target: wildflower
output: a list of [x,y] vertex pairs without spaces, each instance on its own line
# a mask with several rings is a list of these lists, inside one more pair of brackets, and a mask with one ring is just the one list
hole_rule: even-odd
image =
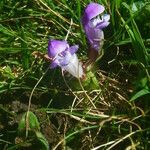
[[78,45],[75,45],[70,47],[68,43],[66,41],[54,40],[50,40],[48,44],[48,55],[51,59],[52,58],[51,68],[56,68],[54,67],[60,66],[62,69],[63,70],[67,71],[75,77],[77,78],[81,78],[83,75],[83,71],[82,66],[78,59],[76,54],[75,53],[78,49]]
[[82,19],[82,23],[88,40],[90,44],[91,48],[97,51],[98,51],[102,48],[104,39],[104,34],[102,29],[103,29],[109,25],[109,23],[110,15],[106,14],[102,15],[105,9],[104,6],[101,5],[97,3],[90,3],[85,9]]

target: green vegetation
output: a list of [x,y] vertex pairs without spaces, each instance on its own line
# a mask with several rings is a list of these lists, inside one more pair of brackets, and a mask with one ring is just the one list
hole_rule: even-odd
[[1,0],[0,3],[0,96],[0,149],[5,150],[28,149],[37,149],[45,150],[50,149],[95,150],[109,150],[113,149],[140,150],[148,150],[150,146],[150,21],[150,3],[146,0],[133,0],[129,1],[121,0],[97,0],[93,1],[105,6],[106,11],[111,17],[109,26],[104,30],[105,38],[103,49],[103,54],[87,72],[87,80],[83,81],[74,78],[66,72],[62,73],[60,68],[50,69],[50,62],[47,56],[48,39],[54,39],[63,40],[65,39],[71,24],[71,28],[67,40],[70,45],[79,44],[79,49],[77,53],[80,60],[85,63],[88,57],[87,53],[88,45],[81,23],[81,18],[84,9],[90,0],[25,0]]

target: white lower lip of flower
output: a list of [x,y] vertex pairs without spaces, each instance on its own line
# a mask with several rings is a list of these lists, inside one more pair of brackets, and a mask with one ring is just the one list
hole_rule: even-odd
[[92,28],[96,27],[97,24],[103,21],[103,15],[100,19],[100,16],[98,16],[94,18],[90,21],[90,25]]
[[99,16],[101,15],[97,16],[90,21],[90,27],[94,28],[94,27],[98,26],[96,25],[102,22],[108,22],[110,19],[110,15],[109,14],[105,14],[103,15]]
[[106,22],[108,22],[110,19],[110,15],[108,14],[104,14],[103,16],[103,20]]
[[81,78],[83,75],[83,71],[82,66],[78,59],[76,54],[73,54],[70,59],[70,61],[68,65],[60,67],[64,70],[65,70],[75,77],[77,78]]

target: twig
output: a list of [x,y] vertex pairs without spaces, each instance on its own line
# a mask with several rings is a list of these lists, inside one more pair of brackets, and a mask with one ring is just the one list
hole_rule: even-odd
[[26,125],[26,139],[28,137],[29,123],[29,114],[31,106],[31,102],[33,94],[36,88],[40,82],[43,78],[45,74],[46,74],[49,69],[49,67],[48,67],[44,74],[43,74],[34,87],[30,95],[28,105],[28,109],[26,115],[26,121],[25,119]]

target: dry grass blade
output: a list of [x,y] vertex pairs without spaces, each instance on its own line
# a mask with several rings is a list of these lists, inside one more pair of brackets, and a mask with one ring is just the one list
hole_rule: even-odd
[[108,146],[107,150],[113,149],[112,148],[124,140],[128,138],[137,133],[143,131],[141,130],[137,130],[133,132],[132,132],[129,134],[123,137],[118,140],[113,144],[109,147]]

